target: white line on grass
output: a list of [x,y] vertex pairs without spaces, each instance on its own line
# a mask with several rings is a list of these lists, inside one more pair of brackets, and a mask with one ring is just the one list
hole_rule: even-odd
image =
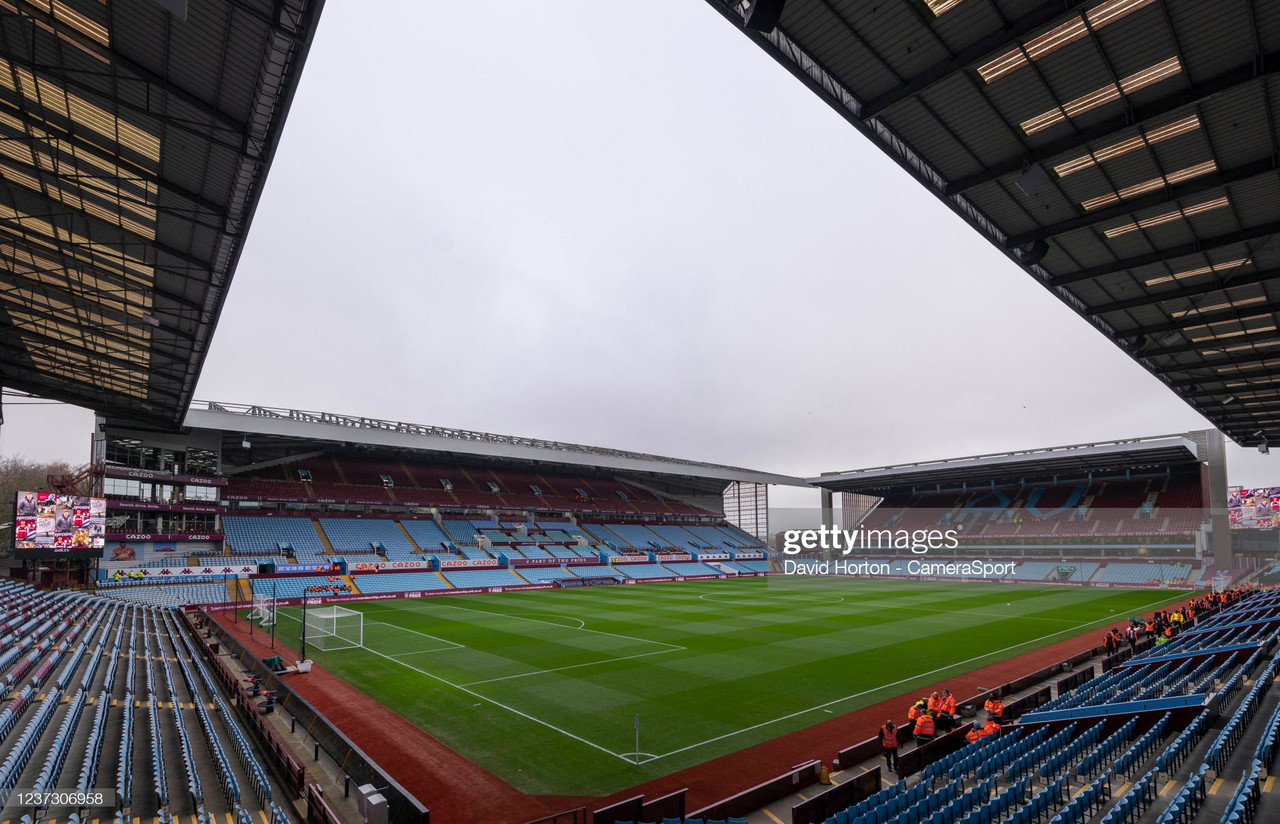
[[[563,629],[574,629],[561,624],[543,620],[504,613],[459,606],[455,604],[433,604],[433,606],[439,606],[471,612],[518,620],[523,620],[557,627]],[[673,650],[682,650],[686,648],[675,644],[630,636],[598,630],[589,629],[584,626],[576,631],[598,634],[636,642],[652,644],[669,647]]]
[[[896,681],[733,731],[658,755],[652,755],[638,763],[645,764],[695,749],[854,699],[1005,653],[1095,625],[1111,623],[1116,620],[1112,615],[1083,623],[998,650],[990,652]],[[361,647],[367,651],[423,675],[433,680],[512,713],[630,764],[636,764],[634,752],[623,754],[615,752],[536,717],[436,675],[368,647]],[[560,624],[448,604],[438,604],[455,609],[546,624],[563,628],[568,628]],[[673,647],[677,645],[583,628],[579,631],[596,633],[634,641],[640,641]],[[1137,613],[1185,596],[1181,593],[1163,598],[1133,609]]]
[[369,622],[371,624],[379,624],[399,630],[416,634],[442,643],[449,646],[426,650],[418,650],[414,652],[428,652],[445,651],[453,649],[466,649],[465,645],[454,642],[392,623],[379,620],[374,620]]
[[[642,762],[647,763],[691,750],[783,721],[794,718],[841,703],[932,675],[943,672],[1051,638],[1080,630],[1093,625],[1113,623],[1116,619],[1110,616],[1078,625],[1001,649],[948,665],[934,670],[909,677],[782,716],[655,756]],[[1150,608],[1184,596],[1180,595],[1166,597],[1137,608],[1136,613]]]
[[617,662],[687,650],[686,646],[671,648],[595,661],[546,669],[506,676],[470,682],[462,686],[473,686],[564,671],[578,668],[608,664]]
[[[522,711],[514,708],[422,669],[363,645],[361,649],[416,672],[448,687],[456,689],[466,694],[512,713],[630,764],[634,764],[634,753],[626,755],[619,754]],[[300,618],[290,615],[289,617],[300,622]]]

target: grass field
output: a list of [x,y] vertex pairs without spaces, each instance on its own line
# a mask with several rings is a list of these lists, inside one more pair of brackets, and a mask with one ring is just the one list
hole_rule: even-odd
[[[355,605],[364,615],[364,648],[312,653],[317,662],[526,793],[596,795],[613,792],[906,692],[1161,605],[1182,596],[1182,592],[963,583],[753,578],[369,602]],[[282,610],[281,639],[296,642],[300,609]],[[640,714],[640,757],[636,764],[635,715]]]

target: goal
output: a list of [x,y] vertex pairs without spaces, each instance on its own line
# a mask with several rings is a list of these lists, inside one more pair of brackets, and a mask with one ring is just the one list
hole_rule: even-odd
[[276,621],[276,603],[274,599],[258,596],[254,596],[252,609],[248,615],[249,620],[257,620],[264,627],[270,627],[274,625]]
[[306,615],[306,641],[318,650],[327,651],[361,647],[363,643],[363,613],[338,606],[308,608]]

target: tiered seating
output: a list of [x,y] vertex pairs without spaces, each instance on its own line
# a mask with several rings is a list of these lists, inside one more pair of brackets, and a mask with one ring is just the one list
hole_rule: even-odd
[[408,573],[389,573],[363,574],[353,577],[357,587],[362,593],[385,593],[442,590],[450,586],[434,572],[410,572]]
[[336,553],[372,553],[375,542],[384,546],[387,560],[413,560],[417,555],[413,546],[394,521],[382,519],[320,518],[319,522]]
[[671,573],[680,576],[723,575],[722,571],[714,568],[706,564],[697,562],[680,562],[676,563],[669,563],[663,564]]
[[505,587],[523,585],[523,581],[510,570],[506,569],[483,569],[479,570],[445,570],[442,574],[454,587],[462,588]]
[[479,531],[470,521],[460,520],[450,520],[446,519],[442,523],[443,528],[453,542],[460,546],[465,545],[476,546],[480,535]]
[[1192,572],[1191,565],[1155,563],[1110,563],[1093,580],[1097,582],[1124,583],[1147,583],[1151,581],[1184,583]]
[[452,540],[440,527],[434,520],[421,520],[401,519],[400,521],[415,543],[426,553],[449,553],[453,552],[443,545]]
[[250,554],[279,554],[281,542],[291,545],[297,559],[322,555],[326,551],[312,521],[306,518],[229,516],[222,518],[228,544],[239,552]]
[[231,601],[226,583],[218,583],[194,585],[182,583],[183,584],[156,584],[145,586],[104,590],[103,594],[115,600],[131,603],[159,606],[175,606],[224,603]]
[[724,524],[714,527],[714,529],[725,535],[733,545],[737,547],[751,549],[764,549],[763,543],[758,539],[748,534],[732,524]]
[[573,573],[562,567],[527,567],[518,570],[520,576],[531,583],[545,583],[574,577]]
[[641,580],[646,579],[669,578],[675,575],[671,570],[661,564],[649,563],[618,565],[615,569],[630,578]]
[[331,580],[329,576],[294,576],[290,577],[256,578],[251,581],[252,590],[255,596],[266,597],[275,597],[280,599],[295,598],[301,598],[308,587],[331,587],[340,585],[339,581]]
[[657,548],[675,546],[662,538],[645,526],[634,524],[605,524],[604,528],[615,537],[613,541],[621,546],[629,546],[638,550],[648,551]]
[[569,568],[576,577],[587,578],[597,577],[604,578],[609,578],[613,577],[621,579],[625,577],[618,570],[611,566],[600,565],[598,566],[578,566]]

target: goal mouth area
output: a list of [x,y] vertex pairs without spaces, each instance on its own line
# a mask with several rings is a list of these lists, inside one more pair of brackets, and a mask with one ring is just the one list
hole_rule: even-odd
[[363,647],[363,612],[338,606],[330,605],[311,608],[307,610],[305,620],[306,639],[308,644],[321,651],[330,651]]

